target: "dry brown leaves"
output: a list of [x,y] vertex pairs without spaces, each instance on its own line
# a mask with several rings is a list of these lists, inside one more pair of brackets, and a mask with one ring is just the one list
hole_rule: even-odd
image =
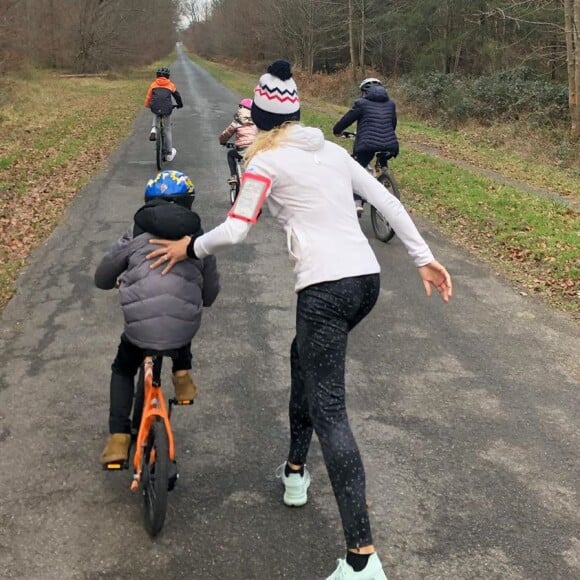
[[80,187],[86,183],[125,135],[137,111],[142,105],[142,94],[147,89],[128,81],[108,81],[101,79],[63,79],[43,74],[41,79],[32,81],[14,80],[18,91],[27,96],[27,102],[12,104],[10,108],[0,109],[0,117],[6,130],[0,134],[0,229],[3,234],[0,240],[0,309],[4,306],[14,292],[14,282],[18,271],[31,251],[44,241],[60,220],[65,209]]

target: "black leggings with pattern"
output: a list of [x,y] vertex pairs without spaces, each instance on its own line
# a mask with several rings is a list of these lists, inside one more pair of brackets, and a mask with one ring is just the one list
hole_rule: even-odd
[[377,300],[380,288],[379,273],[316,284],[301,290],[298,294],[296,321],[296,335],[291,348],[291,398],[289,408],[291,440],[288,462],[299,465],[305,464],[314,429],[320,442],[324,459],[340,512],[347,548],[353,548],[373,544],[366,502],[365,475],[359,451],[348,421],[345,400],[345,364],[348,333],[371,311]]

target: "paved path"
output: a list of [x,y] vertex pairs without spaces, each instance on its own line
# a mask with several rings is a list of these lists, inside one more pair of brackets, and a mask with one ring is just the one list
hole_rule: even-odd
[[[78,195],[55,233],[34,254],[0,323],[0,578],[31,580],[278,580],[302,580],[329,573],[343,550],[339,520],[317,443],[308,461],[313,475],[309,505],[301,509],[285,509],[274,471],[286,453],[289,350],[294,328],[292,275],[281,230],[266,214],[244,244],[219,256],[224,288],[214,307],[208,311],[195,344],[195,372],[202,393],[195,407],[176,409],[175,422],[181,478],[171,497],[165,530],[154,542],[146,534],[141,523],[140,500],[129,492],[130,472],[110,474],[99,470],[98,457],[106,436],[109,368],[122,327],[116,293],[98,291],[92,284],[93,272],[103,252],[122,232],[140,203],[145,181],[154,172],[152,144],[147,141],[150,119],[145,111],[107,169]],[[397,239],[386,245],[372,241],[383,268],[381,297],[372,315],[350,337],[347,375],[350,416],[365,462],[376,543],[391,580],[570,580],[580,578],[579,449],[579,332],[569,319],[514,291],[467,254],[438,237],[427,223],[418,223],[435,252],[455,276],[456,297],[449,306],[425,298],[413,265]],[[231,119],[238,98],[181,55],[172,69],[187,106],[176,113],[175,143],[179,151],[174,166],[193,175],[198,191],[196,206],[208,228],[220,222],[228,210],[225,154],[216,137]],[[370,235],[368,214],[361,226]]]

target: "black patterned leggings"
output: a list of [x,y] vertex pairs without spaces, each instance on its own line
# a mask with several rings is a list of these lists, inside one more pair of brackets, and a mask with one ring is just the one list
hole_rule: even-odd
[[379,273],[311,285],[299,292],[296,317],[296,335],[291,348],[291,398],[289,408],[291,440],[288,462],[299,465],[305,464],[314,429],[319,440],[324,459],[340,512],[347,548],[354,548],[373,544],[366,502],[365,475],[359,451],[348,421],[345,400],[345,364],[348,333],[371,311],[377,300],[380,288]]

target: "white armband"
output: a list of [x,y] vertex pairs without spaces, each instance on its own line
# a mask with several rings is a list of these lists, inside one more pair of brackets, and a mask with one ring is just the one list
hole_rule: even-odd
[[242,175],[239,193],[234,204],[228,213],[228,217],[236,218],[253,224],[257,221],[262,207],[272,184],[272,180],[262,175],[247,172]]

